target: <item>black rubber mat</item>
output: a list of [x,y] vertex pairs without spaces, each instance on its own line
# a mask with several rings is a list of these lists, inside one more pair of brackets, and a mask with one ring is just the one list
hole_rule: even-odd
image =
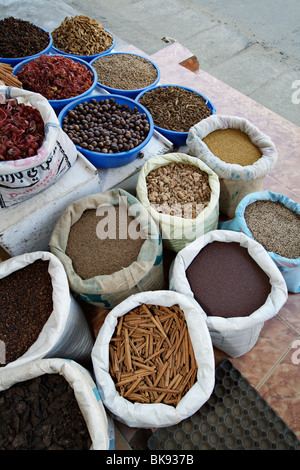
[[289,429],[282,419],[278,417],[276,413],[232,364],[229,360],[224,360],[216,369],[215,386],[212,394],[207,402],[194,415],[174,426],[158,429],[148,440],[148,449],[153,450],[240,450],[300,450],[300,444],[294,432]]

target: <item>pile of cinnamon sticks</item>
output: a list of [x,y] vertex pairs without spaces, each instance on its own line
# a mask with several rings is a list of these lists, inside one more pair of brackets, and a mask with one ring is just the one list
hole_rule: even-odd
[[149,403],[164,403],[175,407],[196,381],[197,365],[184,314],[177,304],[170,307],[142,304],[119,318],[117,326],[109,345],[109,368],[111,376],[120,395],[132,402]]
[[20,88],[22,88],[22,82],[18,80],[16,76],[12,74],[13,70],[13,69],[9,64],[5,63],[0,63],[0,84],[5,84],[3,85],[10,86]]

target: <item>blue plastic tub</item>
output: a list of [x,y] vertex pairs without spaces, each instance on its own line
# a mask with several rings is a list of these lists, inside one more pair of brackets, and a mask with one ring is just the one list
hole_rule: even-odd
[[78,58],[83,60],[87,62],[90,62],[96,58],[105,55],[113,50],[113,49],[115,45],[115,36],[109,31],[105,29],[105,31],[113,36],[113,41],[111,46],[106,50],[101,53],[96,54],[87,56],[82,55],[78,55],[65,52],[59,49],[58,49],[52,45],[52,50],[53,54],[61,54],[75,59]]
[[[179,132],[173,131],[154,125],[154,128],[163,135],[169,140],[176,146],[180,147],[181,146],[186,145],[186,141],[188,136],[188,132]],[[213,115],[216,113],[216,109],[212,102],[206,98],[203,94],[196,91],[190,88],[175,84],[168,84],[166,85],[157,85],[146,90],[140,93],[135,99],[138,102],[143,95],[153,89],[161,87],[165,88],[168,87],[179,87],[192,92],[196,93],[204,98],[206,101],[207,106],[211,109]]]
[[150,126],[148,134],[145,140],[139,145],[133,149],[123,152],[108,154],[92,151],[83,148],[78,145],[76,147],[96,168],[114,168],[123,166],[135,160],[139,154],[153,136],[154,128],[153,120],[151,115],[145,107],[130,98],[118,95],[110,94],[105,94],[103,95],[93,95],[81,98],[64,107],[58,116],[58,118],[61,128],[63,124],[63,119],[69,111],[75,108],[79,104],[83,102],[89,102],[93,99],[99,101],[114,98],[118,104],[127,105],[132,109],[137,107],[139,112],[146,114]]
[[21,62],[25,60],[29,60],[39,56],[40,55],[49,53],[53,45],[53,39],[50,32],[47,31],[39,26],[35,25],[36,26],[49,34],[49,43],[47,47],[45,49],[38,53],[31,56],[16,58],[6,58],[0,57],[0,62],[2,63],[6,63],[14,67]]
[[[91,86],[88,90],[81,94],[77,96],[66,99],[49,100],[50,105],[51,105],[57,114],[66,106],[79,98],[84,97],[90,94],[94,90],[97,85],[97,76],[96,72],[93,67],[89,63],[84,61],[81,59],[70,58],[76,62],[79,62],[85,65],[93,74],[93,82]],[[21,67],[30,61],[35,59],[35,57],[23,61],[15,66],[13,73],[15,76],[20,71]],[[51,53],[47,55],[52,55]],[[61,55],[60,53],[56,55]]]
[[[103,84],[99,79],[98,82],[98,86],[106,90],[110,93],[112,94],[116,94],[129,97],[129,98],[134,99],[141,93],[153,87],[158,84],[158,83],[160,79],[160,71],[156,65],[150,60],[149,59],[137,54],[128,53],[124,52],[116,52],[114,53],[108,54],[103,54],[101,57],[103,57],[109,55],[128,55],[132,56],[141,57],[151,63],[155,69],[157,73],[157,77],[155,81],[153,83],[146,87],[138,89],[130,90],[118,89],[112,88],[108,86]],[[96,57],[91,61],[91,65],[94,65],[94,62],[100,58],[100,57]]]

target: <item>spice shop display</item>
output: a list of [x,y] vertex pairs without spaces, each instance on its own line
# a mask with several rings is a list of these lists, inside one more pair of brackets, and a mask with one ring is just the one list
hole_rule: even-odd
[[53,108],[58,111],[75,99],[91,93],[96,86],[97,82],[97,76],[90,64],[80,59],[76,59],[61,55],[50,55],[44,54],[33,59],[28,59],[18,64],[14,69],[14,74],[22,83],[23,89],[39,93],[43,96],[48,99]]
[[115,41],[113,34],[108,31],[94,19],[92,19],[84,15],[77,15],[73,17],[66,17],[59,26],[52,31],[53,45],[53,50],[58,53],[69,55],[75,57],[77,56],[89,61],[98,56],[109,52],[113,49]]
[[91,351],[93,342],[89,327],[82,311],[70,294],[67,277],[62,264],[55,256],[48,252],[32,252],[10,258],[0,264],[0,284],[1,288],[0,303],[0,334],[1,346],[4,346],[4,357],[1,356],[1,369],[11,368],[18,364],[23,365],[28,361],[45,357],[54,357],[60,354],[74,360],[87,360]]
[[143,105],[151,114],[154,122],[155,128],[177,146],[185,145],[189,129],[203,119],[215,113],[215,107],[208,99],[198,92],[189,88],[177,85],[159,85],[142,92],[135,99]]
[[141,151],[151,139],[154,129],[152,117],[145,108],[129,98],[116,95],[96,95],[82,98],[65,107],[58,116],[62,128],[71,139],[82,154],[97,167],[104,168],[113,168],[126,165],[137,158]]
[[80,364],[68,359],[54,358],[33,360],[22,366],[15,366],[12,370],[0,370],[0,450],[108,450],[109,446],[108,424],[105,410],[99,393],[95,393],[96,385],[89,371]]
[[28,21],[16,18],[11,16],[0,20],[0,62],[4,62],[14,66],[28,57],[32,57],[50,52],[53,42],[51,34],[40,27],[35,25]]
[[161,289],[164,284],[164,276],[162,262],[162,243],[158,229],[148,213],[134,196],[121,189],[116,189],[88,196],[74,202],[66,209],[57,224],[52,234],[49,246],[51,250],[62,262],[66,271],[71,289],[77,297],[91,304],[107,309],[111,309],[125,298],[139,291]]
[[261,244],[268,252],[271,258],[281,272],[286,282],[289,291],[295,293],[300,292],[300,208],[299,204],[286,196],[269,191],[262,191],[252,193],[244,197],[237,207],[235,213],[235,217],[231,220],[220,223],[220,228],[230,230],[241,231]]
[[238,357],[249,351],[255,344],[264,322],[275,316],[287,300],[288,294],[284,278],[264,248],[259,243],[240,232],[219,229],[211,231],[193,242],[187,247],[178,253],[170,269],[170,289],[183,293],[193,299],[201,309],[205,317],[214,345],[231,356]]
[[246,119],[236,116],[227,116],[216,115],[206,118],[189,129],[187,144],[190,154],[199,158],[207,164],[220,177],[220,212],[230,217],[234,217],[235,210],[238,204],[247,194],[261,190],[264,178],[272,169],[277,161],[278,156],[276,148],[271,139]]
[[93,59],[91,63],[97,72],[98,80],[98,85],[113,94],[124,95],[134,99],[140,93],[146,89],[157,84],[160,78],[160,72],[157,66],[150,60],[140,55],[122,52],[112,53]]
[[160,427],[175,424],[195,412],[209,398],[214,382],[214,360],[211,339],[203,317],[193,302],[184,296],[175,292],[160,290],[161,291],[139,293],[128,298],[112,310],[106,317],[96,340],[92,353],[92,358],[95,376],[103,397],[104,404],[118,420],[132,427]]
[[220,188],[218,176],[204,163],[199,159],[180,153],[152,156],[141,168],[136,188],[137,197],[160,227],[164,246],[169,249],[177,252],[194,240],[208,231],[216,229],[218,225],[219,211],[219,194]]
[[0,61],[0,85],[13,86],[13,87],[22,88],[22,84],[13,74],[13,68],[10,64],[2,63]]
[[64,133],[60,126],[56,114],[46,98],[39,94],[14,87],[0,86],[0,96],[1,100],[0,111],[0,208],[6,208],[24,201],[37,194],[51,185],[73,165],[77,158],[77,150],[70,138]]

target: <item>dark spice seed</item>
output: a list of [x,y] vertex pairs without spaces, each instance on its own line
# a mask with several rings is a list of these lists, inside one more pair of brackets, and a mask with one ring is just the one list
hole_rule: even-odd
[[41,29],[28,21],[22,20],[11,17],[0,20],[0,57],[7,58],[20,58],[33,55],[42,51],[48,46],[50,39],[49,33]]
[[[0,280],[0,340],[4,342],[6,355],[5,362],[8,364],[24,354],[37,339],[41,331],[53,310],[52,291],[52,284],[51,277],[48,272],[49,261],[39,260],[1,279]],[[1,366],[6,365],[0,363]]]
[[186,275],[195,298],[208,316],[218,316],[227,318],[234,317],[242,317],[250,315],[264,304],[271,290],[271,285],[267,275],[249,254],[247,249],[236,242],[218,242],[214,241],[206,245],[198,254],[186,270]]
[[212,111],[206,103],[205,99],[195,92],[190,91],[178,86],[169,86],[165,87],[157,87],[147,92],[139,99],[139,103],[146,107],[152,116],[155,125],[162,128],[178,132],[188,132],[191,127],[203,119],[211,115]]
[[0,393],[0,450],[89,450],[91,446],[91,438],[85,421],[78,404],[72,388],[63,376],[59,374],[45,374],[38,377],[18,383]]

